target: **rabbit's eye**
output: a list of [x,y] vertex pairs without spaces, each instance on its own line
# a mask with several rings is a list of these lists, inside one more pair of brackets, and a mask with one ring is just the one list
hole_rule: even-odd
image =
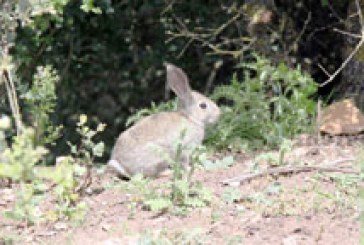
[[203,102],[199,104],[200,108],[202,109],[206,109],[207,108],[207,104]]

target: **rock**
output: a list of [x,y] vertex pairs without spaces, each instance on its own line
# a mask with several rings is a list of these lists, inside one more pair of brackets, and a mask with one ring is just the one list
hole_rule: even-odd
[[346,99],[341,101],[332,104],[323,110],[322,115],[320,126],[320,132],[326,133],[332,135],[353,135],[358,134],[364,131],[364,116],[355,104],[354,99]]
[[69,227],[67,223],[61,222],[56,223],[54,225],[54,229],[57,231],[67,230],[68,228]]

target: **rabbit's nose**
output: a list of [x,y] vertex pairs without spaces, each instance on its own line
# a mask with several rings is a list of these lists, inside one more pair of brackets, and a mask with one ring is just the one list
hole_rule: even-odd
[[215,113],[213,113],[210,117],[209,123],[216,123],[218,120],[221,114],[221,113],[220,109],[217,109]]

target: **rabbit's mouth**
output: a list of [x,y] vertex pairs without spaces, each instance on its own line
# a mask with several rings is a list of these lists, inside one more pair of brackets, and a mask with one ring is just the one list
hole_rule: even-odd
[[221,115],[221,112],[219,108],[216,112],[217,113],[212,114],[211,116],[207,118],[207,124],[213,124],[217,123],[217,122],[219,119]]

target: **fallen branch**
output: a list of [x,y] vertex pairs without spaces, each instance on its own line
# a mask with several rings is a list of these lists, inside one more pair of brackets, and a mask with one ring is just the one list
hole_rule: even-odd
[[359,174],[359,172],[354,170],[343,169],[336,167],[331,167],[334,165],[345,162],[349,161],[353,161],[356,159],[340,159],[342,160],[337,160],[323,166],[296,166],[280,167],[269,169],[259,173],[247,174],[240,176],[228,179],[221,181],[222,184],[227,185],[234,183],[240,183],[253,180],[254,179],[274,175],[295,174],[305,172],[319,171],[320,172],[338,172],[350,174]]

